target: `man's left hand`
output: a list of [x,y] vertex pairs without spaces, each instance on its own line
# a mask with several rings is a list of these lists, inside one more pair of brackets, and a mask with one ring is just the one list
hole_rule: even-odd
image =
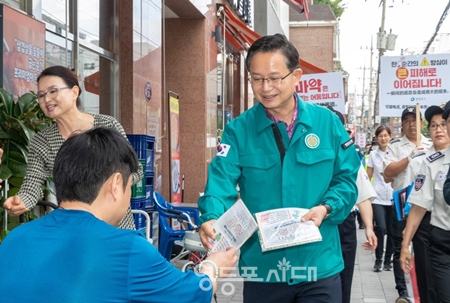
[[305,222],[310,220],[313,221],[316,226],[319,227],[326,216],[327,214],[327,210],[324,205],[320,205],[314,207],[310,209],[308,213],[307,213],[301,218],[301,222]]

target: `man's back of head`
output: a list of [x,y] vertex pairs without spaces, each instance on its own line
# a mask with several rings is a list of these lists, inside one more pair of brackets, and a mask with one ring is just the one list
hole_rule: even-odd
[[[129,302],[128,280],[130,269],[130,251],[136,243],[149,244],[146,240],[133,231],[115,228],[106,218],[123,218],[130,201],[125,193],[131,193],[131,173],[138,170],[138,162],[135,152],[124,136],[110,128],[96,128],[75,135],[67,139],[60,149],[55,159],[54,176],[58,201],[61,208],[39,219],[25,224],[11,231],[0,246],[0,267],[9,274],[0,276],[0,297],[15,302],[95,302],[104,301]],[[153,258],[160,257],[156,250],[141,245]],[[51,290],[46,288],[51,285],[59,285]]]
[[67,139],[61,147],[57,155],[55,160],[53,176],[59,205],[63,201],[71,202],[76,201],[91,204],[99,194],[100,189],[107,179],[114,173],[121,173],[124,182],[123,186],[125,190],[130,175],[138,170],[138,161],[135,152],[127,140],[113,128],[100,128],[92,129],[75,135]]

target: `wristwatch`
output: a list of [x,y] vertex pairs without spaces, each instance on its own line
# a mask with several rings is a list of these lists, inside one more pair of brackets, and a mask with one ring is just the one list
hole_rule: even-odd
[[332,210],[331,206],[330,205],[326,203],[324,203],[320,204],[326,208],[326,214],[325,219],[331,214]]

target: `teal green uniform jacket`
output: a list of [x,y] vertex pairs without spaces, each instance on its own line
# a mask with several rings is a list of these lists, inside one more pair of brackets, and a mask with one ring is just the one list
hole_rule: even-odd
[[281,163],[280,156],[271,126],[273,122],[268,118],[262,105],[256,105],[233,120],[227,125],[223,134],[221,149],[208,167],[208,179],[204,194],[199,200],[199,208],[202,214],[201,222],[216,219],[232,206],[238,196],[236,185],[240,186],[240,196],[252,214],[266,210],[287,207],[311,208],[325,202],[332,206],[332,214],[321,223],[320,230],[323,238],[321,242],[310,243],[266,252],[261,251],[257,232],[242,246],[239,264],[241,277],[263,282],[283,282],[291,284],[329,277],[340,272],[344,268],[338,230],[338,226],[348,215],[357,200],[356,176],[361,164],[353,146],[349,146],[350,139],[338,117],[329,110],[320,106],[305,102],[298,97],[298,117],[291,141],[282,122],[278,124],[286,149],[283,166]]

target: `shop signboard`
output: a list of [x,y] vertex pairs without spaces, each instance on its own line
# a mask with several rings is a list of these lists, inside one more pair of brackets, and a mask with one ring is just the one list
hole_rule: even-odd
[[415,106],[419,102],[422,113],[431,105],[439,105],[446,102],[450,99],[450,54],[430,54],[425,55],[401,56],[381,56],[380,76],[379,114],[383,117],[400,117],[403,110],[409,106]]
[[341,72],[332,72],[330,73],[323,73],[303,75],[296,87],[296,91],[304,101],[315,103],[321,105],[333,106],[333,109],[345,114],[345,100],[343,80],[343,76]]
[[0,67],[3,72],[3,76],[1,80],[0,86],[16,97],[31,91],[37,92],[37,78],[45,66],[45,24],[5,5],[0,4],[0,24],[3,43],[3,55],[0,63]]
[[179,105],[179,99],[178,95],[172,92],[169,92],[169,107],[170,117],[169,121],[170,139],[170,166],[171,175],[170,179],[171,185],[171,203],[182,203],[182,178],[180,164],[180,140]]

